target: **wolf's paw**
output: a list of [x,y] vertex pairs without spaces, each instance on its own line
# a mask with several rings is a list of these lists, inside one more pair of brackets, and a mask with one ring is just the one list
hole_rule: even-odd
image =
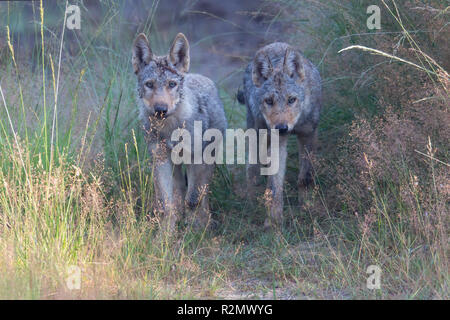
[[176,224],[177,226],[178,216],[174,214],[163,217],[160,222],[160,232],[165,235],[175,235],[177,231]]
[[281,204],[270,207],[269,205],[269,213],[264,223],[264,229],[267,230],[274,230],[272,231],[280,230],[283,224],[283,208]]

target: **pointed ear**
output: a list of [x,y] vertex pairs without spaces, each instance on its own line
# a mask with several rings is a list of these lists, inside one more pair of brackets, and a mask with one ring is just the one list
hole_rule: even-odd
[[153,56],[148,40],[144,33],[140,33],[137,37],[134,42],[132,52],[132,64],[136,75],[139,72],[141,68],[148,64],[151,60]]
[[273,71],[273,67],[269,58],[265,53],[261,52],[260,52],[256,54],[253,65],[252,78],[253,82],[255,86],[260,87],[263,83],[265,81],[272,75]]
[[286,51],[283,64],[283,68],[284,72],[290,76],[292,78],[297,77],[297,81],[302,81],[304,78],[304,72],[303,65],[301,59],[301,58],[298,52],[292,49],[288,48]]
[[179,71],[183,73],[188,73],[190,64],[189,45],[188,41],[183,33],[179,33],[175,38],[169,52],[169,60],[172,65]]

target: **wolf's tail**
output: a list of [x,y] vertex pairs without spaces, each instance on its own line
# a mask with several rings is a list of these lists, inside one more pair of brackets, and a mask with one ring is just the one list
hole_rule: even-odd
[[236,97],[239,103],[244,104],[245,104],[245,98],[244,93],[242,89],[238,89],[238,91]]

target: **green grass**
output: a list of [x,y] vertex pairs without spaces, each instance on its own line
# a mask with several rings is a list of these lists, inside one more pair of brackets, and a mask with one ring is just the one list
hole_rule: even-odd
[[[282,230],[268,232],[262,229],[266,211],[261,201],[246,198],[244,166],[218,166],[212,184],[210,201],[214,219],[219,222],[216,230],[196,232],[180,224],[177,236],[167,238],[158,233],[158,221],[152,217],[152,168],[137,117],[134,76],[131,70],[129,46],[134,37],[120,30],[126,23],[120,15],[121,5],[107,1],[102,3],[103,19],[96,23],[88,17],[83,24],[83,32],[69,35],[76,54],[64,57],[59,70],[59,47],[61,39],[62,14],[47,16],[40,22],[40,4],[34,3],[34,25],[23,25],[21,13],[22,3],[0,4],[1,21],[6,21],[13,36],[12,45],[24,34],[32,34],[36,41],[29,61],[8,47],[0,48],[2,98],[0,106],[0,299],[104,298],[131,299],[246,297],[254,298],[359,299],[397,298],[416,299],[448,299],[447,219],[444,213],[448,206],[437,182],[443,167],[434,161],[427,161],[419,171],[408,163],[391,162],[399,176],[380,180],[370,165],[366,177],[369,191],[354,183],[355,169],[351,163],[352,154],[347,141],[353,124],[362,116],[375,120],[384,111],[378,103],[380,92],[370,85],[361,90],[354,90],[377,60],[361,53],[354,69],[346,67],[337,51],[350,44],[375,45],[374,38],[358,35],[364,28],[366,3],[361,1],[331,2],[319,1],[318,13],[336,9],[319,33],[315,28],[308,31],[317,48],[306,53],[319,65],[324,79],[325,102],[320,129],[321,150],[315,169],[315,186],[305,193],[304,205],[298,206],[296,196],[297,157],[294,140],[290,141],[285,203],[286,223]],[[246,109],[235,101],[235,93],[222,86],[219,80],[220,95],[224,103],[230,127],[244,127]],[[151,13],[139,30],[152,30],[149,41],[161,53],[169,47]],[[368,265],[379,265],[382,269],[382,290],[369,290],[365,287]],[[66,284],[70,264],[82,268],[82,290],[69,290]],[[279,16],[287,23],[299,18],[293,13]],[[429,221],[429,208],[435,209],[437,221]],[[411,204],[402,197],[406,187],[412,197]],[[59,71],[61,76],[56,107],[55,95]],[[448,163],[448,152],[437,154],[444,163]],[[417,174],[423,184],[418,189],[413,178]],[[293,32],[291,41],[296,42],[301,37]],[[427,153],[430,158],[435,156],[432,146]],[[286,3],[281,4],[297,7],[298,1]],[[394,20],[388,27],[398,31]],[[1,36],[8,38],[4,27]],[[301,18],[296,24],[305,25]],[[427,192],[433,195],[424,200]]]

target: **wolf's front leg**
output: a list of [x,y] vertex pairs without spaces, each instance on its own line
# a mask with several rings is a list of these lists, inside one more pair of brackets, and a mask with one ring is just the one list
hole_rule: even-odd
[[[246,181],[248,188],[250,198],[254,198],[256,186],[257,186],[260,179],[261,179],[260,174],[259,143],[258,134],[256,136],[256,155],[250,156],[251,146],[249,146],[248,161],[246,168]],[[258,129],[257,129],[252,115],[250,110],[247,105],[247,129],[256,130],[258,133]],[[253,159],[256,160],[255,163],[251,163]]]
[[184,197],[186,189],[186,182],[185,177],[182,171],[182,166],[180,165],[174,165],[173,168],[173,197],[177,214],[178,217],[183,215],[184,211]]
[[267,229],[268,228],[274,225],[278,225],[281,226],[283,219],[283,190],[286,167],[287,150],[287,146],[288,136],[279,136],[279,149],[275,150],[269,149],[273,151],[270,153],[271,161],[276,161],[276,156],[275,158],[273,152],[278,152],[278,159],[279,163],[278,170],[275,174],[268,177],[268,187],[266,193],[266,205],[269,215],[266,219],[264,225]]
[[299,160],[299,173],[298,180],[299,196],[298,194],[299,203],[302,203],[303,199],[303,194],[304,188],[310,185],[313,181],[312,169],[311,156],[315,149],[316,139],[316,129],[314,132],[308,135],[297,135]]
[[161,224],[161,228],[169,232],[174,231],[176,222],[178,218],[176,204],[174,200],[174,181],[173,177],[174,171],[174,166],[168,155],[167,147],[162,142],[157,145],[153,145],[149,146],[152,155],[153,165],[153,181],[156,199],[156,208],[158,213],[162,214]]
[[208,200],[209,187],[214,171],[215,165],[197,164],[198,165],[193,164],[187,166],[188,187],[185,200],[186,204],[186,215],[187,221],[193,225],[194,229],[200,229],[205,228],[209,225],[211,216],[210,216]]

